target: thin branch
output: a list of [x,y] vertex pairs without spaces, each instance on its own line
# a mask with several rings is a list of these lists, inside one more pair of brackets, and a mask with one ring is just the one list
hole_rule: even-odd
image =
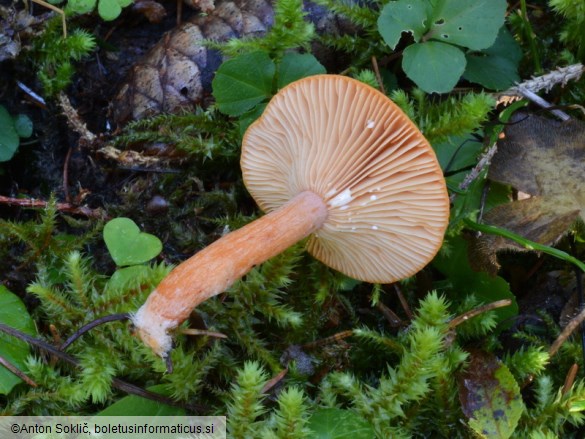
[[352,330],[345,330],[331,336],[311,342],[305,344],[301,346],[304,349],[313,349],[317,347],[335,342],[354,335]]
[[394,311],[384,304],[378,300],[376,307],[383,315],[388,322],[391,327],[399,327],[404,325],[403,321],[400,318]]
[[557,109],[552,109],[553,105],[548,102],[530,90],[522,86],[518,85],[518,89],[520,94],[543,108],[547,109],[561,120],[566,121],[570,119],[569,115],[562,111]]
[[79,142],[84,146],[92,145],[98,137],[88,129],[85,122],[79,115],[76,109],[72,106],[70,101],[66,94],[61,91],[58,96],[59,104],[70,128],[80,135]]
[[192,328],[186,328],[184,329],[180,329],[180,333],[187,335],[202,335],[210,337],[227,339],[229,337],[228,336],[222,333],[218,332],[198,329]]
[[71,146],[68,149],[64,162],[63,167],[63,182],[62,184],[66,202],[69,203],[71,202],[71,197],[69,191],[69,164],[73,149]]
[[261,391],[262,394],[265,394],[282,380],[288,372],[288,367],[284,369],[275,376],[266,382],[263,387]]
[[[489,166],[493,157],[497,151],[497,144],[495,143],[488,148],[488,149],[481,157],[477,164],[469,173],[464,180],[459,186],[458,191],[464,192],[471,184],[474,180],[478,178],[482,171]],[[458,193],[453,193],[450,198],[451,203],[452,201],[453,203]]]
[[397,283],[394,283],[394,288],[396,292],[400,302],[409,320],[413,320],[414,319],[414,315],[410,308],[408,303],[401,290]]
[[87,332],[96,327],[107,322],[128,320],[130,317],[130,313],[124,313],[120,314],[114,314],[105,316],[97,319],[85,325],[79,329],[73,334],[61,345],[60,349],[63,351],[68,347],[82,335]]
[[372,64],[377,81],[378,82],[380,91],[385,95],[386,95],[386,91],[383,82],[379,69],[377,59],[375,56],[372,56],[371,59]]
[[546,92],[550,91],[553,87],[559,84],[564,87],[569,81],[578,80],[582,75],[585,69],[581,63],[559,68],[541,76],[531,78],[507,90],[496,94],[499,103],[505,103],[523,97],[520,88],[536,93],[542,90]]
[[562,395],[564,395],[568,392],[569,392],[573,385],[575,381],[579,367],[578,368],[578,364],[574,363],[570,368],[565,378],[564,384],[562,390]]
[[497,301],[491,303],[479,306],[460,315],[452,319],[449,323],[448,328],[452,329],[464,322],[472,318],[489,311],[499,308],[511,305],[512,301],[509,299],[505,299]]
[[43,0],[32,0],[33,2],[45,7],[59,14],[61,17],[62,22],[63,38],[67,38],[67,32],[66,19],[64,10],[61,9],[51,4],[46,2]]
[[[186,407],[194,412],[202,412],[208,410],[205,406],[198,404],[191,403],[187,404],[179,404],[170,398],[163,396],[117,378],[112,378],[112,385],[113,387],[129,394],[138,396],[175,407],[185,408]],[[45,342],[15,329],[7,325],[0,324],[0,331],[15,337],[43,350],[44,350],[57,357],[61,360],[74,366],[80,368],[80,362],[72,356]]]
[[5,368],[15,375],[28,384],[33,387],[37,387],[37,384],[23,372],[14,365],[4,358],[5,357],[0,356],[0,365],[4,366]]
[[581,323],[585,321],[585,308],[580,311],[578,315],[571,320],[563,330],[554,342],[549,349],[549,356],[552,358],[558,351],[562,345],[581,324]]
[[[85,216],[91,218],[103,219],[108,217],[102,209],[92,209],[86,206],[76,206],[69,203],[56,203],[56,207],[59,211],[71,214]],[[0,195],[0,204],[4,204],[12,206],[16,206],[26,208],[46,208],[50,202],[31,198],[18,198],[8,197]]]

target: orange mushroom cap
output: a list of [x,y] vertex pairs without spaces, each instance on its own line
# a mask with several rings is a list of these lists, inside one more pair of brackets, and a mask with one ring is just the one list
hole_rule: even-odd
[[258,205],[266,212],[275,210],[303,191],[310,191],[322,197],[328,208],[328,217],[320,229],[309,238],[308,251],[317,259],[351,277],[368,282],[390,283],[412,275],[427,265],[440,248],[449,217],[449,201],[444,179],[433,149],[411,120],[387,97],[371,87],[351,78],[335,75],[316,75],[295,82],[282,89],[270,102],[262,115],[245,133],[242,146],[241,165],[246,186]]

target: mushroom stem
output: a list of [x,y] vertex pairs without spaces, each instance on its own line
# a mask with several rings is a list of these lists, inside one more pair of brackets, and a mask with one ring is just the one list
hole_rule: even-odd
[[169,332],[185,321],[196,306],[207,299],[224,291],[255,266],[280,253],[292,245],[306,237],[321,227],[328,215],[326,204],[320,196],[310,191],[306,191],[297,195],[278,209],[241,228],[226,235],[179,265],[162,281],[132,318],[137,334],[153,351],[162,357],[166,357],[172,346],[172,340]]

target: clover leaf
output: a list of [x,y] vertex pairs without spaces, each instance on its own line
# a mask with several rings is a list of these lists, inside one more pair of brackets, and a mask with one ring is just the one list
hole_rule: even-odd
[[522,51],[515,39],[505,27],[502,27],[494,44],[490,47],[484,50],[477,52],[471,52],[466,55],[467,65],[463,76],[466,80],[480,84],[488,88],[496,90],[503,90],[508,88],[520,80],[517,70],[520,61],[522,57]]
[[133,0],[98,0],[73,0],[69,0],[68,5],[68,9],[78,14],[85,14],[94,10],[97,3],[97,9],[100,17],[106,21],[110,21],[115,19],[120,15],[122,8],[130,5]]
[[150,260],[157,256],[162,251],[162,243],[156,236],[140,231],[139,227],[130,218],[115,218],[107,223],[103,232],[104,240],[109,251],[117,266],[128,266],[141,264]]
[[402,66],[407,76],[426,92],[448,92],[456,85],[466,68],[465,50],[479,50],[486,49],[493,45],[500,29],[505,22],[506,0],[439,0],[433,3],[422,0],[399,0],[385,5],[380,14],[378,21],[378,31],[391,49],[395,49],[403,32],[410,33],[415,42],[404,50]]
[[32,121],[25,115],[20,114],[14,117],[10,115],[6,108],[0,105],[0,162],[7,161],[13,157],[17,150],[20,143],[20,138],[29,138],[32,134]]
[[265,52],[259,51],[241,55],[224,62],[219,68],[212,83],[213,92],[219,111],[231,116],[241,116],[250,124],[250,114],[259,115],[255,108],[262,104],[272,97],[275,91],[273,84],[276,84],[276,88],[281,88],[288,84],[301,78],[326,72],[324,68],[312,54],[286,53],[277,65]]

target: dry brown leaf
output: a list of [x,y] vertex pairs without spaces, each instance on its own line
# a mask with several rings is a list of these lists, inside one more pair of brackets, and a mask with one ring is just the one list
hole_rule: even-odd
[[[505,132],[505,138],[498,143],[498,150],[493,159],[488,175],[490,180],[509,185],[532,196],[528,199],[515,201],[495,207],[484,216],[483,222],[511,231],[533,241],[546,245],[551,245],[561,237],[578,217],[585,218],[585,187],[582,180],[585,175],[585,123],[575,120],[560,122],[539,116],[516,112]],[[475,268],[495,274],[499,267],[496,256],[497,252],[508,249],[517,250],[526,250],[517,244],[504,238],[484,234],[472,243],[470,251],[470,260]]]

